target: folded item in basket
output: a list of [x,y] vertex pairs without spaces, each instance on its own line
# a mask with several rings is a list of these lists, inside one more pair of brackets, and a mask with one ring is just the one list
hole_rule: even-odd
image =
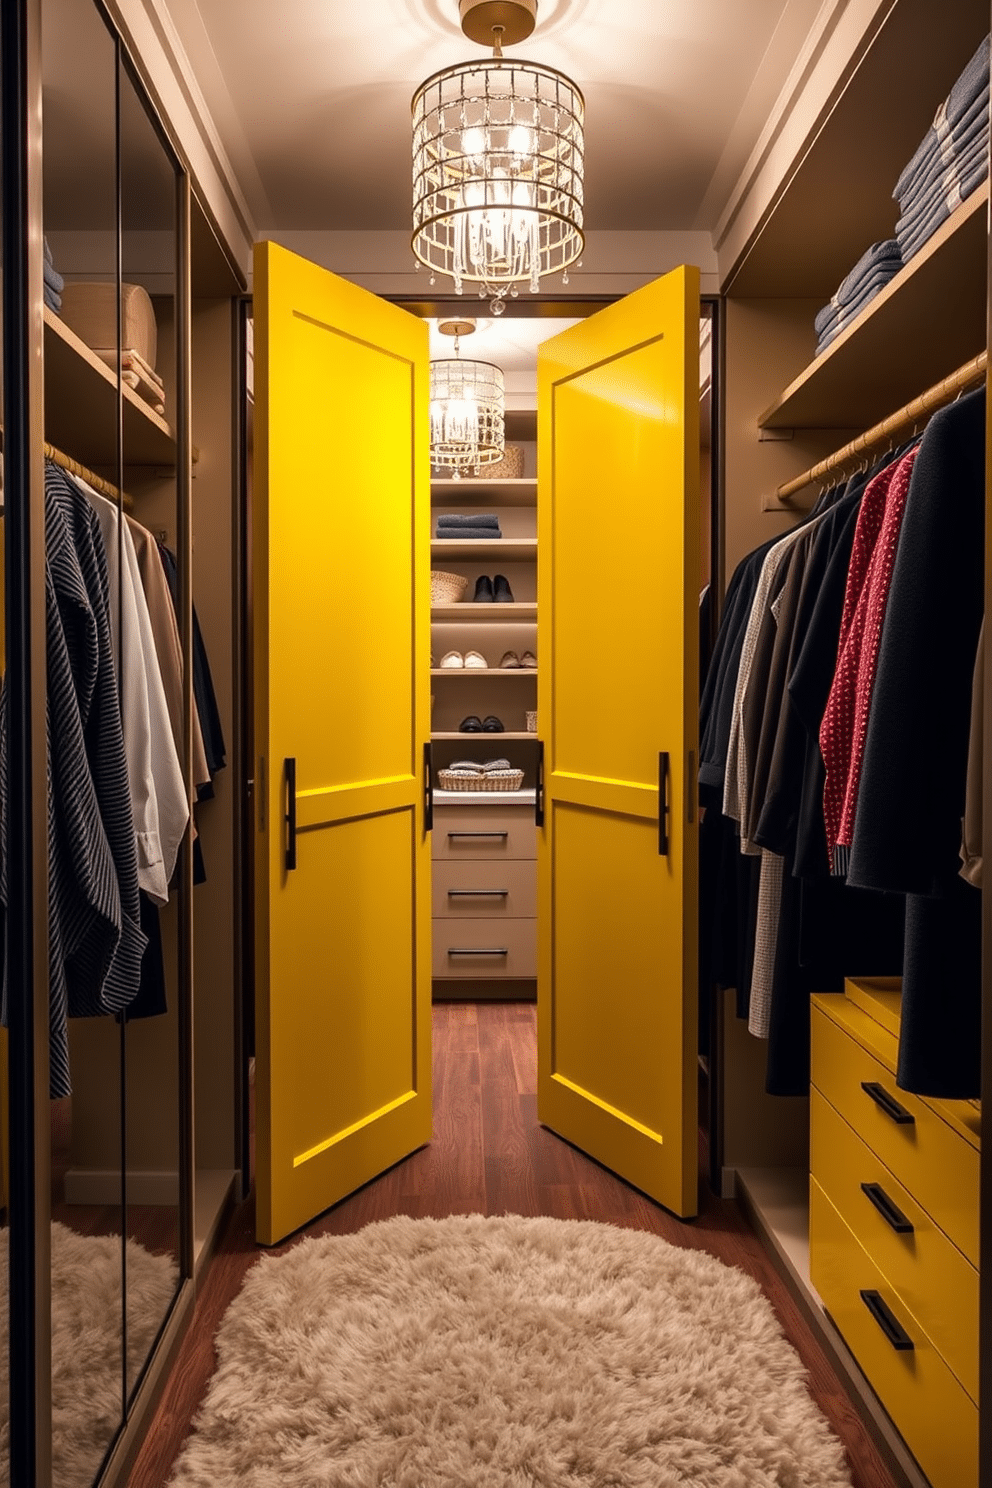
[[915,228],[937,200],[943,195],[958,181],[971,173],[975,163],[988,155],[988,117],[986,113],[981,129],[960,153],[956,153],[946,161],[942,161],[921,184],[921,190],[905,201],[895,229],[897,236],[904,237]]
[[987,35],[954,84],[948,96],[937,111],[933,124],[901,173],[892,195],[898,201],[907,194],[919,172],[931,157],[934,149],[950,136],[967,117],[975,100],[988,92],[990,71],[990,39]]
[[472,513],[468,514],[452,513],[439,513],[437,519],[439,525],[475,528],[499,529],[499,519],[496,513]]
[[900,234],[900,244],[904,262],[908,262],[961,204],[970,195],[979,187],[989,174],[989,158],[984,154],[964,178],[957,181],[947,194],[939,199],[917,228],[904,236]]
[[469,775],[478,775],[495,772],[499,773],[508,771],[513,768],[508,760],[504,758],[499,758],[481,762],[470,760],[459,760],[453,762],[445,768],[454,773]]
[[871,245],[845,277],[828,303],[816,316],[815,325],[817,330],[821,330],[821,322],[833,311],[841,309],[861,297],[864,287],[880,274],[885,274],[891,278],[901,265],[901,257],[898,244],[894,239],[888,239]]

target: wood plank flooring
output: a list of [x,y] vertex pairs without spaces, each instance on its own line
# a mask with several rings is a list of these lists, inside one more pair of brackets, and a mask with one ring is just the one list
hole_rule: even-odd
[[[893,1488],[893,1481],[798,1307],[735,1202],[715,1199],[701,1182],[699,1219],[683,1223],[536,1123],[536,1013],[531,1003],[440,1003],[434,1007],[434,1083],[435,1129],[432,1143],[332,1209],[274,1253],[309,1235],[352,1233],[368,1223],[398,1214],[422,1217],[474,1212],[591,1219],[654,1232],[673,1244],[706,1251],[752,1275],[762,1285],[809,1374],[811,1391],[847,1449],[854,1488]],[[127,1488],[163,1488],[214,1369],[213,1337],[221,1317],[259,1253],[253,1239],[254,1207],[251,1196],[234,1213],[198,1298],[195,1316],[148,1435],[132,1468]]]

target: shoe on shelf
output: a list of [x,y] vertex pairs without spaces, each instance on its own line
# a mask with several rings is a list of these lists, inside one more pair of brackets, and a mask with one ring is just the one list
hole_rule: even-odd
[[441,669],[449,669],[462,668],[465,664],[462,653],[452,650],[443,655],[440,662]]
[[471,650],[465,653],[464,660],[465,668],[488,669],[488,663],[485,657],[479,652],[475,650]]
[[493,602],[494,598],[494,593],[493,584],[488,575],[480,575],[477,579],[473,596],[473,603],[486,602]]
[[503,655],[499,664],[500,668],[509,669],[516,669],[520,668],[522,664],[521,659],[514,650],[507,650]]
[[489,715],[481,722],[481,731],[486,732],[497,733],[504,732],[504,726],[501,720],[497,717],[493,715]]
[[478,733],[484,731],[483,723],[477,715],[469,715],[463,719],[459,725],[459,731],[469,733]]
[[510,586],[506,577],[500,574],[495,574],[492,581],[493,596],[494,602],[514,602],[514,597]]
[[531,650],[526,650],[521,654],[520,661],[521,668],[533,669],[537,667],[537,661],[536,656]]

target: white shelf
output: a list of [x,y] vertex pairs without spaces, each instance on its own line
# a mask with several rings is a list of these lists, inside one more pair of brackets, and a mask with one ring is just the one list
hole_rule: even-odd
[[481,805],[534,805],[536,798],[536,791],[532,788],[513,791],[463,791],[434,788],[433,793],[433,805],[465,805],[470,804],[474,807]]
[[469,601],[451,604],[432,605],[431,616],[432,622],[449,621],[472,624],[497,624],[509,621],[520,622],[532,622],[537,620],[537,602],[475,602]]
[[430,676],[435,677],[483,677],[487,678],[502,677],[514,678],[525,677],[536,677],[538,668],[511,668],[451,667],[431,669]]
[[513,742],[528,741],[537,742],[539,737],[536,732],[514,731],[505,730],[501,733],[480,733],[455,730],[457,731],[439,731],[431,732],[431,741],[450,741],[482,739],[500,739]]
[[503,538],[491,540],[467,539],[435,539],[431,541],[431,557],[467,559],[473,558],[515,561],[537,558],[537,538]]

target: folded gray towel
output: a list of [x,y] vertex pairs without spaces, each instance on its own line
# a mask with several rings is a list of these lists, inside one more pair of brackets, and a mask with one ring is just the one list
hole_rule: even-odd
[[886,249],[885,257],[880,254],[868,261],[868,253],[859,261],[859,265],[845,279],[829,303],[820,310],[815,318],[814,325],[819,334],[852,305],[862,303],[898,273],[902,266],[901,254],[894,239],[886,243],[874,245],[869,254],[881,249]]
[[439,513],[437,519],[438,525],[489,528],[499,530],[499,519],[496,513],[473,513],[469,514],[451,513]]
[[906,193],[922,161],[926,159],[929,152],[952,132],[966,114],[970,105],[988,89],[990,72],[990,39],[987,35],[956,81],[947,98],[938,109],[933,125],[900,175],[893,193],[894,198],[899,199]]
[[941,199],[947,197],[960,182],[970,176],[975,166],[989,155],[988,120],[986,116],[983,127],[975,136],[966,150],[943,163],[926,182],[924,188],[905,203],[895,229],[897,236],[900,240],[913,233],[918,225]]
[[43,279],[44,285],[55,292],[55,294],[60,295],[64,289],[64,279],[46,259],[43,264]]
[[481,540],[502,538],[500,530],[473,528],[443,527],[439,525],[436,530],[435,536],[439,539],[470,540],[476,539]]
[[949,158],[970,138],[975,127],[987,119],[990,97],[987,86],[968,106],[961,118],[951,131],[940,138],[934,130],[930,131],[924,143],[928,146],[924,152],[921,146],[914,157],[917,161],[914,172],[903,181],[901,190],[893,192],[893,197],[903,207],[919,191],[921,182],[938,167],[941,160]]
[[938,201],[927,216],[912,233],[900,234],[900,244],[904,261],[908,262],[961,203],[979,187],[989,174],[989,159],[984,154],[966,177],[957,183],[950,193]]
[[50,309],[57,314],[61,312],[62,301],[61,296],[57,293],[46,283],[43,287],[43,292],[44,304]]

